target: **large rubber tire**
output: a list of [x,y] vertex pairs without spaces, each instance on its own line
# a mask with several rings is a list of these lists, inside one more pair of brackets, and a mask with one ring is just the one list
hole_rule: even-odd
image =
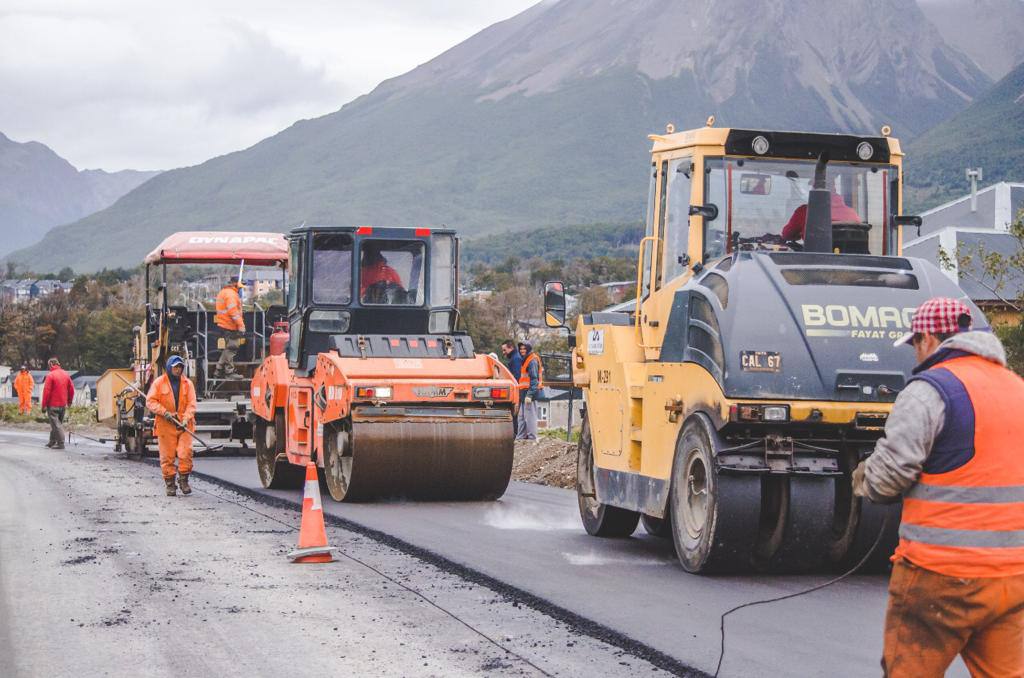
[[672,471],[668,513],[677,557],[685,570],[692,573],[712,573],[750,571],[753,545],[756,538],[760,503],[760,478],[756,475],[726,475],[718,473],[713,447],[704,423],[696,417],[687,421],[678,440]]
[[284,409],[278,409],[272,423],[257,417],[254,429],[254,440],[256,447],[256,458],[258,471],[262,486],[268,489],[296,489],[302,487],[305,479],[305,468],[290,464],[284,456],[286,442],[284,435],[285,430]]
[[644,513],[641,517],[641,521],[645,530],[649,535],[661,538],[670,538],[672,534],[671,527],[671,520],[668,514],[663,518],[658,518]]
[[760,570],[784,573],[813,571],[821,568],[828,559],[833,527],[833,514],[835,507],[835,481],[826,476],[794,475],[764,476],[760,531],[754,558]]
[[592,440],[588,420],[585,414],[582,424],[580,441],[578,445],[577,478],[576,485],[580,515],[585,529],[592,536],[615,538],[627,537],[634,534],[641,515],[637,512],[601,503],[597,500]]

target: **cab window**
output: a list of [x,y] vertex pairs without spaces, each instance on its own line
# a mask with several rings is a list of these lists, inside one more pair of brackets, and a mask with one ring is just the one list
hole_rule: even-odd
[[434,235],[431,240],[430,301],[431,307],[453,306],[455,302],[455,241],[452,235]]
[[360,303],[366,305],[391,305],[422,306],[424,302],[424,245],[423,241],[387,240],[370,239],[362,241],[360,248]]
[[314,304],[345,305],[351,303],[352,275],[352,238],[347,234],[320,233],[315,235],[313,241],[312,288],[312,300]]
[[691,200],[691,188],[692,160],[688,157],[671,160],[668,166],[667,179],[668,199],[665,232],[664,254],[666,258],[666,280],[671,280],[684,273],[688,269],[685,263],[689,242],[689,208]]

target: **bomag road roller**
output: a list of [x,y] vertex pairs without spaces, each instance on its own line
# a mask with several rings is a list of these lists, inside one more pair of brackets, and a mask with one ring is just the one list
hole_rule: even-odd
[[288,334],[283,353],[269,356],[256,372],[251,388],[259,475],[265,488],[300,487],[310,458],[322,468],[330,494],[338,502],[390,498],[472,500],[502,496],[510,479],[513,454],[513,410],[518,398],[517,384],[506,368],[492,356],[475,354],[470,336],[457,330],[458,244],[453,231],[397,228],[302,226],[288,234],[290,253],[287,305]]
[[[900,506],[865,503],[851,494],[851,472],[871,451],[914,364],[913,350],[892,345],[908,329],[915,307],[932,296],[966,297],[956,284],[929,262],[901,256],[903,230],[921,219],[901,215],[901,153],[898,141],[888,136],[863,136],[707,128],[654,136],[646,233],[640,244],[636,299],[633,311],[584,314],[577,323],[573,363],[575,383],[583,389],[586,407],[579,448],[577,497],[585,530],[595,536],[620,537],[632,534],[641,518],[648,533],[673,538],[679,560],[688,572],[804,571],[858,562],[881,534],[872,565],[883,567],[896,541]],[[546,322],[553,327],[565,323],[564,287],[552,281],[545,291]]]

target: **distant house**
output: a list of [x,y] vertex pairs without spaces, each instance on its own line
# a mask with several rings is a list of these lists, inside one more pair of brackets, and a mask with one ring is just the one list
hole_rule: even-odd
[[13,390],[14,374],[12,366],[4,366],[0,365],[0,400],[9,399],[16,397]]
[[36,280],[28,279],[20,280],[15,284],[13,303],[16,304],[26,303],[36,296],[35,290]]
[[73,404],[77,406],[88,406],[93,404],[96,400],[96,386],[99,376],[74,376],[73,381],[75,389],[75,394]]
[[[558,428],[567,429],[569,422],[570,391],[566,389],[558,389],[545,387],[537,394],[536,403],[539,428]],[[581,425],[584,407],[584,402],[581,389],[575,388],[572,394],[572,428],[577,428]]]
[[73,283],[54,280],[40,280],[35,283],[32,293],[32,298],[41,298],[49,296],[57,292],[64,293],[69,293],[73,287]]
[[255,297],[261,297],[273,291],[283,289],[283,275],[281,271],[276,269],[262,268],[246,270],[243,274],[243,281],[247,287],[250,298]]
[[1024,288],[1024,276],[1017,272],[1010,272],[1001,289],[996,289],[996,281],[985,275],[978,265],[964,271],[955,265],[951,268],[942,267],[939,251],[947,253],[955,261],[957,251],[968,253],[982,251],[1010,255],[1018,251],[1018,242],[1009,232],[1009,228],[1017,214],[1024,206],[1024,183],[1001,182],[977,191],[973,209],[970,195],[948,202],[922,214],[921,235],[904,242],[904,255],[928,259],[939,266],[948,277],[959,284],[967,294],[986,314],[993,323],[1014,323],[1020,321],[1020,314],[1004,301],[1019,298]]

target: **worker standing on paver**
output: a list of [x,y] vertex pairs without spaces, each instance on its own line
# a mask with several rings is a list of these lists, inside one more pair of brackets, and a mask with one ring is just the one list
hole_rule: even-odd
[[62,370],[58,358],[54,357],[48,360],[49,372],[45,378],[41,402],[42,411],[47,414],[51,427],[50,437],[46,447],[63,450],[65,446],[66,435],[63,424],[67,408],[72,404],[75,392],[72,380],[66,371]]
[[31,399],[35,384],[34,380],[29,371],[26,365],[23,364],[13,384],[19,400],[19,413],[25,415],[31,413]]
[[537,440],[538,426],[536,405],[534,401],[543,385],[543,367],[539,356],[533,352],[531,343],[526,342],[519,342],[518,347],[522,360],[519,382],[519,397],[520,401],[519,424],[516,440]]
[[225,344],[214,370],[214,377],[219,378],[229,377],[235,373],[234,360],[245,331],[245,325],[242,310],[242,304],[239,291],[243,286],[240,282],[238,276],[232,276],[229,280],[228,284],[223,287],[216,298],[216,307],[215,324],[225,331]]
[[855,494],[882,503],[904,498],[899,544],[895,552],[884,638],[883,668],[888,676],[942,676],[958,653],[974,676],[1024,676],[1024,452],[1021,447],[1024,436],[1024,381],[1006,367],[1004,347],[992,333],[972,331],[969,307],[955,299],[937,298],[927,301],[915,312],[910,333],[896,343],[912,343],[919,362],[910,381],[897,398],[875,451],[852,475]]
[[[189,495],[191,491],[188,479],[193,467],[192,452],[192,437],[188,431],[195,431],[196,394],[194,385],[184,374],[184,363],[181,357],[174,355],[167,360],[165,373],[154,381],[147,395],[146,407],[156,415],[155,432],[158,440],[160,464],[167,496],[176,496],[175,475],[177,471],[178,483],[183,495]],[[177,470],[174,466],[177,459]]]

